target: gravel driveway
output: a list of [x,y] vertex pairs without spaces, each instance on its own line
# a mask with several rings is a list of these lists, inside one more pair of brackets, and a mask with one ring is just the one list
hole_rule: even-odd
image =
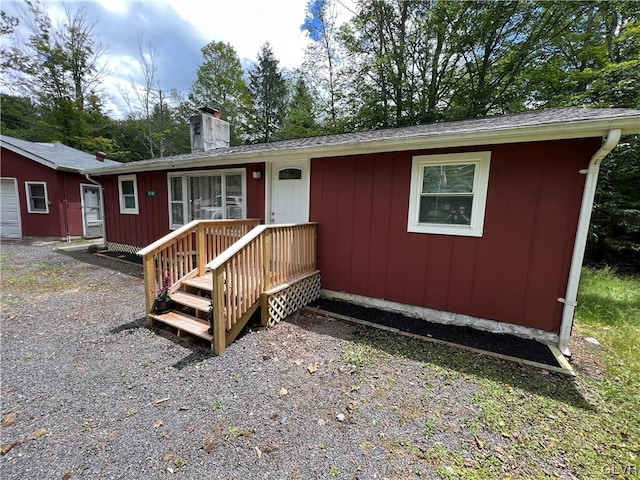
[[[460,452],[471,467],[475,461],[472,451],[477,439],[467,426],[473,425],[480,412],[472,400],[478,386],[471,379],[437,363],[444,348],[300,312],[270,329],[255,328],[242,336],[220,357],[212,356],[207,349],[146,326],[141,268],[81,252],[59,252],[48,245],[2,242],[2,381],[1,479],[183,479],[436,478],[437,458],[431,455],[434,445]],[[400,355],[385,348],[395,342],[414,342],[416,354]]]

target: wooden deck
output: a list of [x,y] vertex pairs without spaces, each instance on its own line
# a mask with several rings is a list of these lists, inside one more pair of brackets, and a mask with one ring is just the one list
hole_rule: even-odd
[[[261,309],[261,325],[267,326],[279,321],[319,296],[320,276],[316,268],[316,224],[258,225],[255,220],[195,221],[157,241],[139,252],[143,259],[148,323],[160,322],[178,330],[178,334],[187,333],[210,341],[214,354],[223,354],[226,346],[234,340],[257,310]],[[173,310],[163,314],[154,312],[154,299],[159,287],[168,281]]]

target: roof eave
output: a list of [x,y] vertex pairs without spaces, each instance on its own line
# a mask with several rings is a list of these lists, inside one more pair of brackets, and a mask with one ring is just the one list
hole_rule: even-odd
[[194,168],[219,164],[230,165],[250,162],[274,160],[286,160],[303,156],[307,158],[328,157],[385,152],[473,146],[584,138],[603,137],[613,128],[620,128],[624,135],[640,133],[640,119],[637,116],[596,120],[560,122],[531,126],[520,126],[509,128],[461,133],[453,132],[441,135],[417,135],[413,137],[373,140],[335,144],[295,147],[284,150],[267,150],[261,151],[220,153],[205,157],[172,163],[169,158],[142,165],[133,162],[119,166],[81,171],[95,176],[150,171]]
[[2,141],[1,146],[17,154],[27,158],[38,163],[54,170],[58,170],[59,166],[53,162],[14,145],[8,142]]

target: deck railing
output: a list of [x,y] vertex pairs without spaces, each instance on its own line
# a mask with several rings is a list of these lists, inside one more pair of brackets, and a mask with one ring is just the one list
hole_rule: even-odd
[[206,266],[212,273],[213,282],[212,289],[214,336],[213,351],[218,355],[224,353],[228,337],[234,338],[249,316],[254,312],[263,293],[276,286],[316,270],[316,223],[290,225],[263,225],[255,227],[252,231],[231,247],[218,256]]
[[171,284],[170,291],[174,291],[180,287],[181,281],[205,273],[205,265],[236,242],[261,222],[255,218],[247,220],[199,220],[193,221],[154,242],[138,252],[143,259],[146,305],[147,314],[153,312],[153,303],[157,292],[163,282],[163,275],[168,275]]

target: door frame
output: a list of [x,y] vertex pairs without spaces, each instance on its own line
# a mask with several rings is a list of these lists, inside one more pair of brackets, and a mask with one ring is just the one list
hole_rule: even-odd
[[103,191],[102,187],[94,184],[80,183],[80,192],[81,208],[83,231],[83,235],[86,239],[87,235],[87,227],[88,227],[85,215],[85,209],[84,188],[89,187],[94,188],[98,190],[98,200],[100,207],[100,220],[101,226],[102,238],[106,238],[105,225],[104,212]]
[[307,172],[306,179],[306,204],[305,206],[306,218],[303,222],[309,222],[310,200],[311,166],[310,158],[301,158],[299,159],[291,159],[276,161],[266,162],[265,167],[265,224],[273,224],[271,213],[272,211],[274,187],[274,179],[273,175],[277,169],[291,167],[296,168],[302,168]]
[[[17,178],[13,177],[0,177],[0,180],[12,180],[14,185],[14,189],[17,206],[18,222],[19,232],[19,236],[20,240],[23,236],[22,215],[22,206],[20,200],[20,195],[18,183]],[[5,237],[8,238],[14,238],[12,237]]]

